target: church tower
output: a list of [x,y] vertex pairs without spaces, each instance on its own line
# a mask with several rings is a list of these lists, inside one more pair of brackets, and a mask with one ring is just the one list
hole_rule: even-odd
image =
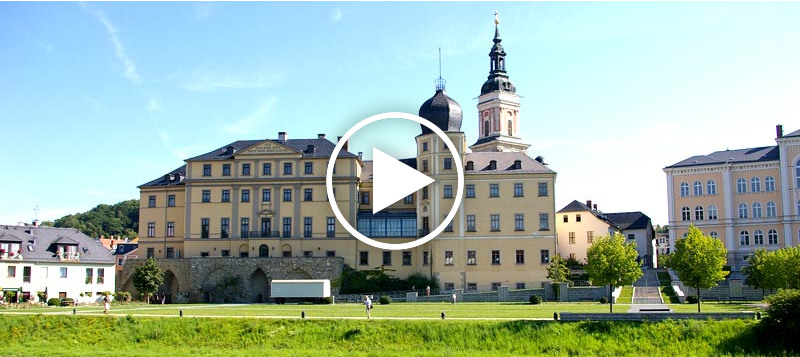
[[478,129],[479,134],[477,142],[469,148],[474,152],[500,151],[519,152],[526,152],[530,145],[523,143],[519,136],[520,119],[519,115],[520,101],[515,87],[508,77],[506,70],[506,54],[503,48],[498,26],[499,25],[498,12],[495,12],[495,30],[494,43],[489,54],[490,60],[490,74],[482,86],[478,106]]

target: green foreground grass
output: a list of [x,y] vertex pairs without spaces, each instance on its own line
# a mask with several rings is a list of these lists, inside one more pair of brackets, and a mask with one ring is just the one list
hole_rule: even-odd
[[621,356],[662,355],[692,356],[757,354],[750,335],[755,321],[669,321],[656,323],[606,322],[561,323],[550,321],[486,321],[340,320],[259,319],[247,318],[171,318],[100,316],[49,316],[45,315],[19,316],[0,314],[0,356],[141,356],[190,355],[197,356],[250,356],[255,355],[292,356],[497,356],[547,355],[552,356],[592,355]]

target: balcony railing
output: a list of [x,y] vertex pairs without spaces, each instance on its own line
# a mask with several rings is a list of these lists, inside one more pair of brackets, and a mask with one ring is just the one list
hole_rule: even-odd
[[77,252],[71,252],[73,253],[67,252],[58,252],[57,255],[60,261],[79,261],[80,259],[80,254]]
[[279,231],[250,231],[249,233],[249,237],[252,238],[273,238],[281,236]]
[[419,229],[418,232],[418,237],[423,237],[429,234],[430,233],[429,229]]

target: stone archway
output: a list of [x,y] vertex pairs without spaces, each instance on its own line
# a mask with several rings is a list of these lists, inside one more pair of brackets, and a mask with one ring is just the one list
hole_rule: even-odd
[[256,303],[262,303],[268,301],[270,294],[269,280],[264,272],[260,267],[251,274],[248,280],[250,293],[250,301]]
[[158,295],[165,294],[165,303],[170,303],[174,302],[176,298],[179,291],[179,281],[171,270],[166,270],[164,273],[164,281],[157,291]]
[[263,244],[259,246],[259,250],[258,255],[260,257],[269,257],[269,248],[267,245]]

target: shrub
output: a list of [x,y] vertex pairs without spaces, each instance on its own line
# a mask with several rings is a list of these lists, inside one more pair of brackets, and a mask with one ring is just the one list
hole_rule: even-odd
[[782,349],[795,352],[800,351],[800,342],[796,337],[800,331],[800,290],[789,289],[781,290],[767,299],[769,305],[766,309],[766,316],[758,325],[756,331],[756,335],[760,344],[767,346],[773,346],[778,349]]
[[[122,302],[122,301],[129,302],[131,299],[131,293],[126,291],[117,291],[114,295],[114,300]],[[112,294],[110,292],[105,292],[104,294],[108,295]]]
[[47,305],[50,306],[60,306],[61,302],[60,299],[56,298],[52,298],[48,300],[47,301]]
[[321,299],[321,303],[324,304],[332,304],[333,302],[333,298],[331,297],[325,297]]
[[687,296],[685,300],[687,304],[696,304],[698,301],[696,296],[690,295],[691,296]]
[[12,291],[6,291],[4,295],[5,300],[10,303],[16,296],[16,292]]
[[605,297],[601,297],[599,300],[600,303],[602,304],[606,304],[608,303],[608,299]]
[[47,293],[43,291],[38,291],[37,294],[38,297],[40,302],[46,302],[47,300]]
[[531,304],[537,305],[541,303],[542,302],[542,298],[540,296],[536,295],[532,295],[529,300]]
[[390,297],[384,295],[379,298],[379,302],[382,306],[383,305],[391,304],[392,301]]

